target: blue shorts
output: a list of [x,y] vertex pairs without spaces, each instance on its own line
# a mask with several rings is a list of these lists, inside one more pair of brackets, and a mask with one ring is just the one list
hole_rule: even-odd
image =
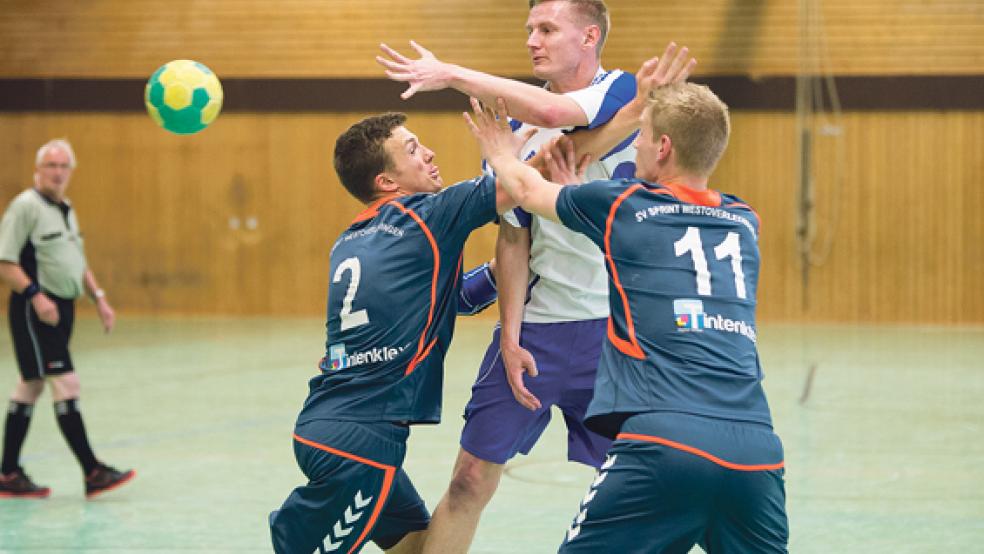
[[675,413],[647,413],[634,416],[626,420],[603,465],[588,491],[560,549],[563,554],[607,552],[659,554],[688,553],[696,543],[708,554],[742,552],[787,553],[788,525],[785,509],[784,471],[782,444],[770,427],[760,424],[735,422]]
[[548,424],[551,416],[550,408],[555,405],[562,411],[568,430],[568,459],[596,467],[602,463],[611,441],[587,429],[582,422],[588,405],[592,398],[597,365],[607,328],[607,319],[555,323],[523,323],[519,343],[530,352],[536,361],[539,373],[535,378],[525,377],[526,386],[541,402],[542,408],[534,412],[516,402],[508,383],[500,353],[500,328],[496,328],[472,390],[472,396],[465,408],[465,424],[460,441],[461,447],[478,458],[502,465],[518,453],[528,454]]
[[369,539],[385,550],[394,546],[408,533],[428,528],[430,516],[423,502],[401,466],[405,456],[409,428],[386,422],[363,423],[328,420],[315,420],[297,426],[294,435],[295,458],[309,482],[293,491],[280,509],[271,513],[269,520],[275,553],[281,554],[310,554],[320,547],[329,552],[358,552]]

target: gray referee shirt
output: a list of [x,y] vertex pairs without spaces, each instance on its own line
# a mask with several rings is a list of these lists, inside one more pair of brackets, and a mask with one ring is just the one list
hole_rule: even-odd
[[22,192],[11,202],[0,221],[0,260],[18,263],[32,280],[36,281],[43,290],[65,299],[77,298],[84,293],[84,273],[87,266],[83,243],[76,215],[66,200],[61,205],[45,197],[34,188]]

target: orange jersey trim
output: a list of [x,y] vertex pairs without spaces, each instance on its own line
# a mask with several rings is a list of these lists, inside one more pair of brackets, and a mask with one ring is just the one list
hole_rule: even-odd
[[409,363],[405,372],[405,376],[410,375],[419,364],[429,353],[436,341],[436,337],[428,346],[426,342],[427,335],[433,322],[436,303],[437,291],[440,269],[440,254],[435,238],[423,220],[412,210],[395,201],[390,200],[388,203],[398,208],[418,223],[430,244],[434,258],[434,266],[431,287],[431,299],[427,322],[418,342],[418,348],[416,353]]
[[747,209],[752,212],[756,219],[758,223],[759,227],[759,233],[761,233],[761,219],[758,213],[749,205],[744,203],[735,202],[727,205],[724,207],[743,207]]
[[637,340],[628,299],[620,281],[615,263],[611,254],[611,236],[614,218],[617,211],[623,201],[635,191],[646,188],[641,184],[635,184],[619,195],[612,205],[606,223],[606,228],[604,237],[605,257],[610,269],[612,282],[621,298],[627,326],[628,341],[615,335],[614,316],[609,315],[607,332],[609,341],[621,352],[636,359],[644,359],[645,356]]
[[784,468],[784,460],[774,464],[750,465],[732,463],[722,459],[702,450],[680,443],[660,437],[630,433],[619,433],[615,439],[635,440],[660,444],[695,455],[699,456],[728,469],[740,471],[767,471],[780,469]]
[[374,218],[379,212],[381,206],[404,194],[391,194],[380,198],[368,205],[363,211],[358,214],[352,222],[352,224]]
[[720,193],[712,189],[696,190],[682,185],[657,183],[657,186],[666,188],[679,200],[692,204],[714,207],[720,206],[722,202]]
[[296,433],[292,435],[294,440],[311,447],[373,467],[384,471],[384,479],[381,489],[377,494],[378,497],[372,513],[361,534],[353,545],[347,552],[351,554],[360,548],[366,540],[369,532],[374,526],[379,517],[391,490],[394,481],[397,467],[377,462],[300,437]]

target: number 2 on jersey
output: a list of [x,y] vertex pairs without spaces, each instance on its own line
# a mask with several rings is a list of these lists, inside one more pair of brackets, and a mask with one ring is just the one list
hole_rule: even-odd
[[[699,229],[695,227],[688,227],[683,237],[674,243],[676,257],[681,256],[689,252],[695,268],[696,276],[697,294],[705,296],[711,295],[711,276],[705,255]],[[731,257],[731,268],[734,275],[736,292],[737,296],[742,299],[746,299],[746,291],[742,262],[739,233],[729,232],[724,240],[713,249],[717,261]]]
[[333,283],[340,283],[346,270],[351,273],[351,278],[345,295],[342,304],[342,309],[340,313],[340,329],[343,331],[369,323],[368,315],[365,309],[352,312],[352,304],[360,283],[361,273],[361,265],[358,257],[351,257],[342,261],[337,268],[333,277]]

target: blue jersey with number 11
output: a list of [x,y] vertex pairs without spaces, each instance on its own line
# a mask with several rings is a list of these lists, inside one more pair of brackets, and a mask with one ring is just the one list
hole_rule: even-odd
[[470,232],[496,218],[495,180],[487,176],[453,185],[438,193],[385,198],[368,208],[337,240],[331,252],[327,314],[327,353],[321,364],[322,374],[310,380],[310,392],[297,423],[318,419],[415,423],[437,423],[440,419],[444,358],[451,340],[457,308],[463,246]]
[[623,419],[635,413],[668,411],[771,424],[770,412],[761,385],[762,375],[756,345],[755,301],[759,269],[758,218],[752,209],[736,197],[709,190],[700,192],[682,187],[655,185],[634,180],[600,181],[562,189],[557,202],[557,214],[564,225],[589,237],[604,252],[609,279],[610,327],[599,365],[594,395],[587,414],[588,425],[612,437]]

